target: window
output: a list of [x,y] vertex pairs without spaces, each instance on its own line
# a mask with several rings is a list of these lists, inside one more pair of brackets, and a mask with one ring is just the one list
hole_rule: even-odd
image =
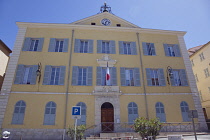
[[206,78],[210,76],[208,68],[206,68],[205,70],[204,68],[204,73]]
[[131,42],[119,41],[119,54],[133,55],[137,55],[136,42]]
[[49,45],[48,52],[68,52],[68,47],[69,39],[63,39],[51,38],[50,41]]
[[75,43],[74,50],[75,53],[93,53],[93,40],[87,40],[79,39],[75,39]]
[[44,38],[31,38],[27,37],[27,39],[26,37],[23,45],[22,51],[40,51],[38,52],[42,51],[43,41],[44,43]]
[[96,25],[96,23],[91,23],[91,25]]
[[[97,67],[97,78],[96,85],[99,86],[106,86],[106,72],[107,68],[105,67]],[[117,80],[116,67],[109,67],[110,77],[110,83],[107,85],[112,86],[117,86]]]
[[156,55],[154,43],[149,43],[143,42],[142,45],[143,45],[143,49],[144,55],[156,56],[154,55]]
[[21,100],[19,101],[15,104],[13,115],[12,122],[12,124],[23,124],[25,112],[26,104],[23,100]]
[[202,93],[200,89],[199,91],[199,96],[201,101],[203,101]]
[[121,24],[116,24],[117,27],[121,27]]
[[43,83],[43,85],[64,85],[65,77],[65,71],[66,67],[64,66],[54,66],[46,65],[45,68]]
[[120,70],[121,82],[121,86],[138,86],[142,85],[140,83],[140,75],[139,68],[129,68],[121,67]]
[[195,74],[195,78],[196,82],[199,82],[197,74]]
[[203,53],[202,53],[200,54],[199,55],[200,59],[202,62],[205,58]]
[[181,57],[181,55],[179,47],[177,44],[164,44],[165,55],[167,56],[174,57]]
[[47,103],[45,107],[45,108],[44,123],[42,124],[47,125],[55,125],[56,110],[56,103],[55,103],[51,101]]
[[184,101],[183,100],[180,104],[181,111],[182,115],[182,118],[184,122],[188,122],[192,120],[188,117],[188,113],[189,109],[188,104]]
[[192,58],[191,63],[191,65],[194,66],[194,62]]
[[72,85],[76,85],[87,86],[91,86],[92,84],[92,67],[84,67],[86,66],[82,67],[78,66],[73,66],[72,79]]
[[173,69],[173,74],[171,78],[170,76],[171,85],[174,86],[188,86],[188,83],[186,73],[184,69]]
[[81,106],[81,119],[78,119],[77,121],[77,125],[86,125],[86,111],[87,113],[86,108],[87,108],[85,103],[81,102],[80,102],[75,106]]
[[115,41],[109,40],[110,41],[104,40],[97,40],[97,53],[113,54],[116,54],[115,47]]
[[31,84],[36,84],[36,80],[37,76],[36,77],[36,72],[38,68],[38,65],[18,65],[17,67],[15,79],[14,83],[17,84],[28,84],[33,85]]
[[210,91],[210,87],[208,87],[209,93]]
[[150,86],[164,86],[166,85],[165,80],[163,69],[156,69],[146,68],[147,81],[147,85]]
[[129,124],[133,124],[135,119],[138,118],[138,107],[136,103],[132,102],[131,101],[128,105],[128,122]]
[[166,122],[166,117],[164,109],[164,105],[160,102],[157,102],[155,106],[156,110],[156,117],[159,118],[160,122]]

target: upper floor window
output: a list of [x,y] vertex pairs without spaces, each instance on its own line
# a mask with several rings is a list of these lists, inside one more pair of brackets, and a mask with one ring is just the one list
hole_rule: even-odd
[[205,58],[203,52],[200,54],[199,55],[200,59],[202,62]]
[[165,80],[163,69],[156,69],[146,68],[147,82],[148,86],[164,86],[166,85]]
[[12,124],[23,124],[25,112],[26,104],[23,100],[21,100],[19,101],[15,104],[13,115],[12,122]]
[[75,43],[74,50],[75,53],[93,53],[93,40],[87,40],[79,39],[75,39]]
[[18,65],[17,67],[15,79],[14,83],[17,84],[36,84],[36,80],[37,76],[36,77],[36,72],[38,68],[38,66],[36,65]]
[[115,45],[115,41],[109,40],[111,41],[101,40],[97,40],[97,53],[113,54],[116,54]]
[[191,65],[194,66],[194,62],[192,58],[191,63]]
[[136,42],[129,42],[119,41],[119,54],[133,55],[137,55]]
[[204,68],[204,73],[206,78],[210,76],[208,68],[206,68],[205,70]]
[[46,65],[45,68],[43,83],[43,85],[64,85],[65,77],[65,71],[66,67],[64,66],[54,66]]
[[179,47],[177,44],[164,44],[165,55],[167,56],[174,57],[181,57],[181,55]]
[[117,86],[117,74],[116,67],[109,67],[110,80],[108,80],[106,79],[107,71],[107,67],[97,67],[97,78],[96,85],[99,86]]
[[197,74],[195,74],[195,78],[196,82],[199,82]]
[[142,85],[140,83],[140,73],[139,68],[129,68],[121,67],[120,69],[121,85],[122,86],[138,86]]
[[144,55],[146,55],[155,56],[156,54],[154,43],[150,43],[144,42],[141,44],[143,45],[143,49]]
[[188,83],[186,73],[184,69],[173,69],[173,74],[170,78],[171,84],[173,86],[188,86]]
[[50,41],[49,45],[48,52],[68,52],[68,47],[69,39],[63,39],[51,38]]
[[76,85],[91,86],[92,84],[92,67],[86,67],[82,66],[84,67],[78,66],[73,66],[72,79],[72,85]]
[[44,40],[44,38],[32,38],[26,37],[23,45],[22,51],[40,51],[38,52],[42,51],[43,44]]

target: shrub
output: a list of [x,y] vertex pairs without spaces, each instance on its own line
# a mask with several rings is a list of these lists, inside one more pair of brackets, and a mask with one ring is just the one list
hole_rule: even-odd
[[[83,138],[84,134],[84,133],[86,129],[85,125],[80,125],[76,127],[76,138],[77,140],[81,140]],[[71,127],[69,126],[66,132],[67,135],[72,139],[74,139],[75,131],[75,127]]]

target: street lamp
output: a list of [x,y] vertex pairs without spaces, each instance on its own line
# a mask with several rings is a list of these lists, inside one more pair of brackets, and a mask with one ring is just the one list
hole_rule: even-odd
[[173,76],[173,69],[169,66],[168,66],[166,71],[167,73],[167,79],[169,86],[170,84],[170,82],[169,78],[171,78],[172,80]]

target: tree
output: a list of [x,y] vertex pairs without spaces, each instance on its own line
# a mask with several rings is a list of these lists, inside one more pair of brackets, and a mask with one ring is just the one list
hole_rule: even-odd
[[[86,126],[84,125],[80,125],[76,127],[76,138],[77,140],[81,140],[83,138],[85,130],[86,130]],[[69,126],[66,132],[67,135],[72,139],[74,139],[75,132],[75,128],[73,127],[71,127]]]

